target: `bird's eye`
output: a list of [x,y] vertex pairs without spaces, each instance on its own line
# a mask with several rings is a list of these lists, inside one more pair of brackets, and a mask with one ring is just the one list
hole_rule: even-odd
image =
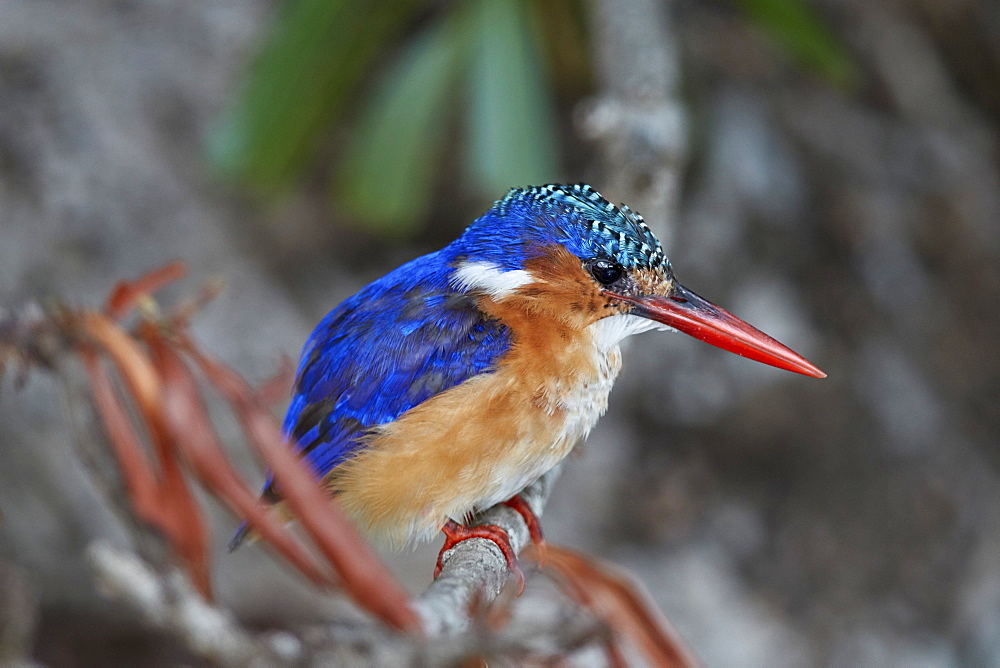
[[595,261],[591,265],[590,270],[595,279],[603,285],[611,285],[620,279],[624,270],[621,265],[612,261],[600,259]]

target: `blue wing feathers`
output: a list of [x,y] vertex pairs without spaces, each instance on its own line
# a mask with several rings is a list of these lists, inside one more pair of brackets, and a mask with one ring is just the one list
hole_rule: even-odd
[[478,310],[474,298],[454,291],[447,281],[452,268],[442,251],[416,259],[380,279],[343,302],[319,324],[303,348],[293,396],[283,427],[316,473],[322,477],[351,455],[359,445],[359,438],[372,427],[392,421],[411,408],[473,376],[490,371],[510,346],[509,331],[500,323]]

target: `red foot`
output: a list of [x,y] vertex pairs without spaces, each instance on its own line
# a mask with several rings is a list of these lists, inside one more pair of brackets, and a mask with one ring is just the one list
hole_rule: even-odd
[[440,551],[434,573],[435,579],[439,576],[443,566],[442,560],[445,553],[459,543],[470,538],[481,538],[492,541],[499,548],[507,563],[508,568],[518,581],[518,595],[523,594],[525,580],[523,573],[517,563],[517,559],[506,531],[495,525],[487,525],[468,527],[450,520],[441,528],[446,537],[444,545]]
[[518,495],[516,495],[502,504],[511,508],[521,515],[527,526],[532,543],[534,544],[538,553],[538,561],[540,566],[544,566],[547,559],[547,552],[546,545],[539,519],[528,504]]

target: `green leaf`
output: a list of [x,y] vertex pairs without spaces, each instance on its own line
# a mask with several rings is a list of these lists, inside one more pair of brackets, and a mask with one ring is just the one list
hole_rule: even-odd
[[739,5],[758,23],[801,62],[837,85],[847,87],[854,85],[858,77],[858,70],[853,61],[816,14],[803,0],[733,0]]
[[344,109],[375,56],[388,38],[394,35],[419,3],[414,0],[357,2],[350,0],[294,0],[285,6],[257,61],[250,78],[238,101],[209,139],[209,157],[220,171],[265,186],[284,185],[308,157],[321,134]]
[[471,0],[472,49],[469,76],[469,98],[467,121],[469,170],[477,185],[487,193],[498,194],[513,186],[550,182],[558,178],[552,101],[542,73],[539,52],[528,21],[527,3],[523,0]]
[[369,102],[357,132],[347,151],[338,190],[346,206],[359,218],[377,231],[396,234],[409,232],[426,212],[450,114],[454,84],[460,69],[464,47],[462,18],[460,10],[418,36],[400,56]]

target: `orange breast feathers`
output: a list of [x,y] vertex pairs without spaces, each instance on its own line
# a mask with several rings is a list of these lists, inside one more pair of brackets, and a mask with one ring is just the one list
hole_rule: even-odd
[[527,270],[535,280],[502,297],[482,296],[479,307],[512,329],[512,347],[493,372],[476,376],[411,409],[395,421],[376,428],[358,454],[332,471],[325,482],[356,521],[375,538],[396,547],[415,539],[430,539],[450,517],[460,522],[469,514],[512,497],[563,459],[606,410],[608,395],[621,363],[617,345],[606,346],[607,339],[594,324],[612,311],[574,256],[559,250]]

